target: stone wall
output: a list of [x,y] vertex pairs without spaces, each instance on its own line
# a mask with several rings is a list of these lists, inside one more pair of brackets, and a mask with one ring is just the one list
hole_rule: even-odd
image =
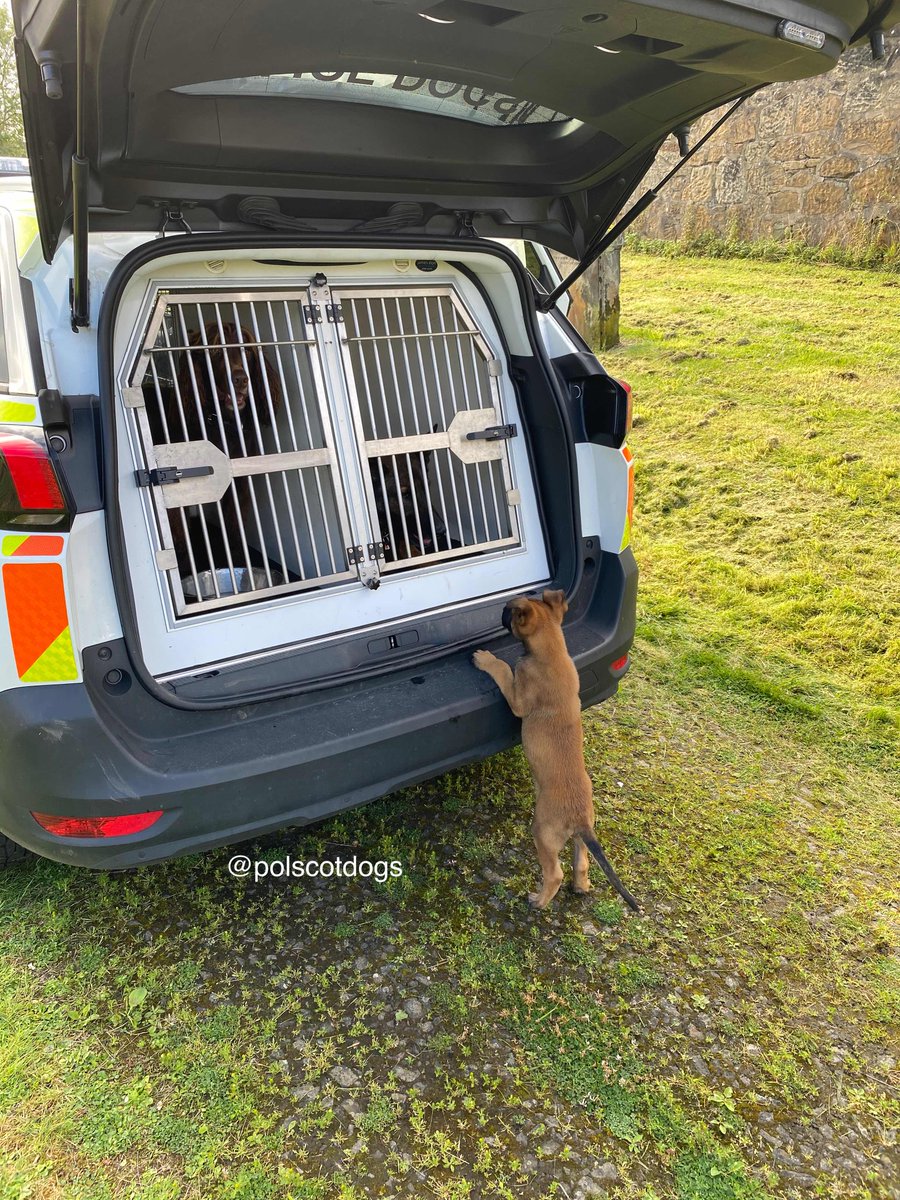
[[[707,231],[749,239],[796,236],[815,244],[900,241],[900,42],[891,35],[884,60],[874,62],[868,47],[851,50],[829,74],[795,83],[772,85],[749,99],[671,183],[633,228],[649,237],[673,238]],[[674,138],[667,141],[647,182],[655,183],[678,159]],[[698,122],[691,132],[691,144],[716,120],[722,109]]]

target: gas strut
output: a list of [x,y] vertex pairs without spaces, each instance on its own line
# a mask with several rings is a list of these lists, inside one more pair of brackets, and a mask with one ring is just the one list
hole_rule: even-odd
[[648,189],[625,215],[610,229],[590,242],[577,267],[548,294],[540,298],[537,304],[538,311],[548,312],[560,297],[646,209],[656,198],[669,181],[687,162],[718,130],[748,98],[749,93],[737,100],[728,110],[693,147],[687,151],[679,161],[660,181],[656,186]]
[[88,240],[88,185],[89,165],[84,153],[85,98],[85,57],[84,0],[76,0],[76,115],[75,150],[71,160],[73,216],[73,275],[71,283],[71,321],[74,332],[89,325]]

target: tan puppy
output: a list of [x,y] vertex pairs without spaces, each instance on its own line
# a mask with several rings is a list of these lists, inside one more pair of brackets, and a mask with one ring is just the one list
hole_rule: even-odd
[[563,591],[545,591],[541,600],[519,597],[509,602],[503,612],[503,624],[527,649],[514,671],[489,651],[477,650],[473,657],[474,666],[492,676],[515,715],[522,718],[522,744],[534,777],[536,794],[533,834],[543,875],[542,890],[528,896],[533,908],[544,909],[558,891],[564,875],[558,856],[568,841],[573,838],[574,892],[581,894],[590,892],[588,848],[597,860],[615,890],[633,910],[639,911],[637,902],[615,874],[594,834],[592,785],[584,764],[583,738],[577,669],[567,650],[561,626],[568,607]]

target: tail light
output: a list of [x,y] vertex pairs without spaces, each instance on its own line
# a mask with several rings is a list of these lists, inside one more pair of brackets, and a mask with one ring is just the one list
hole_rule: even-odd
[[157,822],[163,814],[163,810],[111,816],[78,817],[60,816],[36,812],[31,813],[41,827],[58,837],[91,838],[107,838],[125,836],[142,832]]
[[554,360],[554,366],[568,393],[570,404],[570,417],[576,442],[590,442],[597,445],[619,448],[623,444],[632,424],[632,400],[630,384],[606,374],[592,354],[585,352],[564,355]]
[[67,504],[50,458],[43,430],[38,428],[20,427],[14,431],[9,429],[0,430],[0,528],[36,530],[68,530],[71,520]]
[[625,434],[631,431],[633,418],[633,406],[632,389],[630,384],[623,380],[617,381],[624,390],[626,397],[625,430]]

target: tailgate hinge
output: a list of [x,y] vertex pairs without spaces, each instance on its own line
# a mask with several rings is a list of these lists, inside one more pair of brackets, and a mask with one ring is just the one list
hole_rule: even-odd
[[485,429],[469,432],[466,436],[467,440],[484,440],[489,441],[508,440],[517,436],[517,428],[515,424],[503,424],[505,425],[492,426]]

